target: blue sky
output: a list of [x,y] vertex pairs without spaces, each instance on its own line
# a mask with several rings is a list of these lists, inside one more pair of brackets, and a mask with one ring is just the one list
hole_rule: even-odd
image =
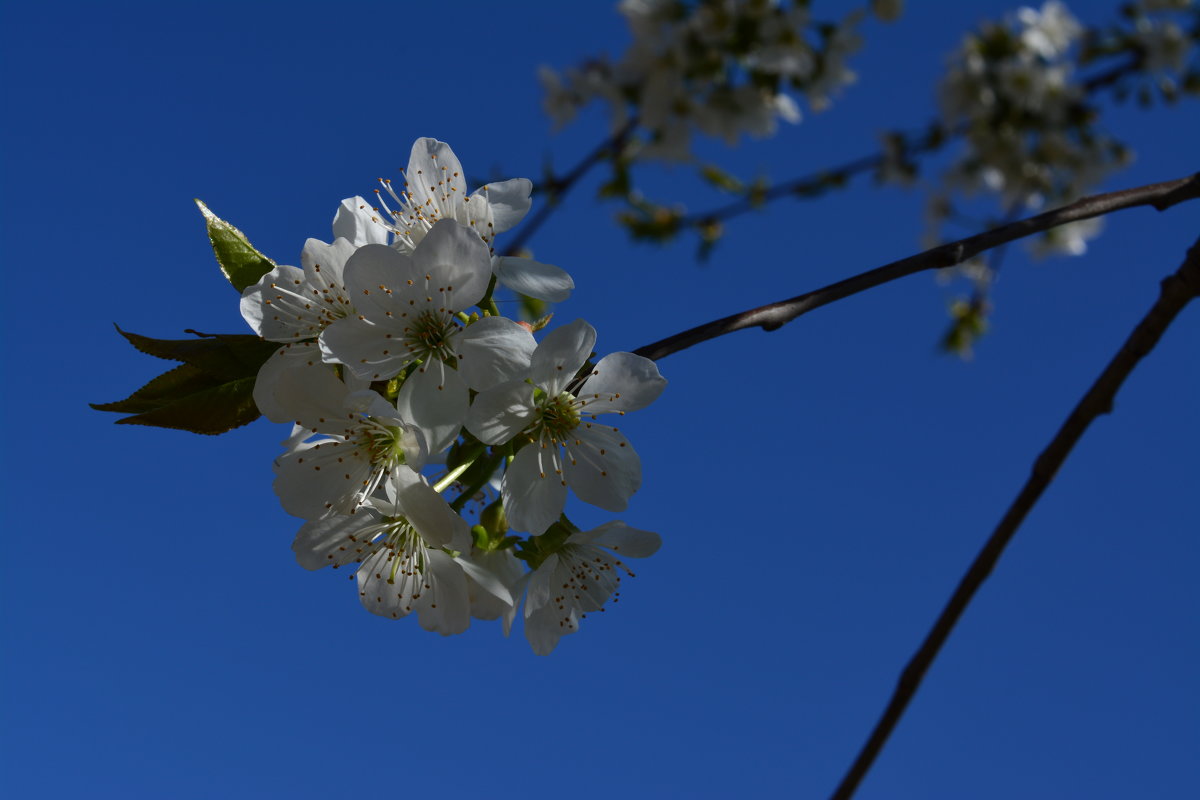
[[[402,3],[5,3],[0,6],[0,58],[7,123],[0,132],[6,342],[4,485],[2,783],[11,797],[326,797],[352,790],[391,796],[572,797],[823,797],[837,782],[887,699],[899,671],[1061,421],[1149,306],[1200,227],[1200,206],[1119,213],[1086,257],[1033,262],[1014,247],[993,296],[992,330],[969,363],[937,352],[951,290],[922,274],[821,309],[776,332],[745,331],[662,360],[668,392],[623,427],[642,456],[645,481],[622,520],[663,534],[664,545],[623,587],[621,601],[543,659],[490,623],[448,639],[364,613],[343,575],[300,570],[289,547],[297,526],[271,494],[271,462],[286,431],[263,421],[218,438],[115,424],[85,404],[122,398],[165,366],[130,349],[110,325],[168,338],[186,329],[243,332],[236,296],[216,270],[192,197],[200,197],[280,263],[296,263],[305,238],[326,237],[336,204],[402,167],[417,136],[449,141],[471,174],[538,177],[546,156],[567,167],[603,134],[598,112],[556,135],[541,111],[535,69],[624,48],[624,24],[609,3],[459,3],[452,12]],[[970,609],[859,795],[864,798],[1184,797],[1200,789],[1200,641],[1195,591],[1200,309],[1188,308],[1079,446]],[[597,327],[599,352],[632,349],[706,320],[815,288],[918,250],[922,219],[919,193],[861,183],[820,203],[779,203],[736,222],[708,264],[693,263],[693,244],[632,245],[594,194],[594,174],[531,243],[538,258],[569,269],[579,286],[555,322],[583,317]],[[1010,5],[922,3],[894,26],[867,24],[858,82],[833,107],[766,142],[703,149],[745,175],[791,176],[871,151],[881,130],[924,123],[944,57],[969,25]],[[1113,109],[1106,125],[1136,148],[1137,162],[1104,185],[1108,190],[1180,177],[1195,169],[1196,103],[1166,110]],[[699,208],[711,201],[682,170],[647,169],[648,190]],[[598,525],[612,516],[577,505],[579,521]],[[1100,1],[1075,9],[1091,21],[1110,13]]]

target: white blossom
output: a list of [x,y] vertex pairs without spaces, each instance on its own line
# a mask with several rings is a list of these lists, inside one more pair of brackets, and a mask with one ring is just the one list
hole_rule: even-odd
[[658,534],[629,527],[621,522],[612,522],[590,531],[572,533],[557,550],[549,555],[529,577],[524,616],[525,634],[536,655],[546,655],[553,651],[561,637],[578,631],[581,620],[589,613],[603,611],[604,604],[611,599],[616,602],[622,572],[634,575],[620,558],[641,558],[650,556],[660,548],[661,540]]
[[1035,258],[1042,258],[1054,255],[1067,255],[1078,256],[1086,253],[1088,241],[1099,236],[1104,226],[1103,219],[1098,217],[1067,223],[1046,231],[1043,235],[1030,241],[1029,250]]
[[483,298],[490,277],[490,258],[482,241],[463,226],[449,220],[439,220],[410,255],[380,244],[363,245],[350,259],[345,270],[346,285],[356,300],[359,313],[330,325],[319,338],[325,360],[341,363],[358,378],[371,381],[391,379],[413,364],[419,364],[402,384],[396,404],[402,415],[422,428],[428,434],[430,451],[439,453],[457,437],[467,411],[470,389],[481,390],[524,372],[535,344],[530,332],[515,322],[501,317],[485,317],[465,328],[457,315]]
[[1083,32],[1083,28],[1062,2],[1050,0],[1045,3],[1040,11],[1027,7],[1020,8],[1017,12],[1017,19],[1021,26],[1020,37],[1021,43],[1032,52],[1047,60],[1053,60],[1064,54]]
[[864,15],[857,10],[830,27],[810,21],[805,3],[769,2],[765,0],[703,0],[688,4],[666,0],[625,0],[617,6],[629,25],[632,41],[620,59],[594,58],[561,73],[544,66],[540,71],[547,113],[560,126],[588,103],[599,101],[610,107],[613,133],[623,129],[632,113],[650,136],[629,146],[640,156],[683,160],[689,158],[692,128],[734,144],[742,134],[758,137],[774,135],[780,120],[795,123],[802,117],[792,91],[804,93],[815,110],[828,106],[830,96],[856,78],[847,65],[847,57],[862,43],[854,28]]
[[981,190],[997,194],[1006,213],[1074,199],[1089,190],[1127,157],[1122,146],[1091,125],[1084,88],[1075,75],[1075,59],[1070,53],[1084,30],[1062,3],[1051,0],[1038,9],[1024,7],[1002,25],[986,24],[980,33],[968,35],[954,56],[939,90],[944,129],[964,133],[965,152],[945,173],[946,184],[970,194]]
[[470,625],[470,604],[467,578],[461,566],[447,550],[461,550],[470,546],[466,522],[420,477],[410,471],[391,475],[387,487],[388,499],[375,498],[355,516],[339,515],[306,523],[299,531],[292,546],[299,563],[308,570],[359,563],[356,574],[361,604],[374,614],[395,619],[416,611],[421,627],[446,635],[461,633]]
[[[420,138],[413,145],[403,187],[398,190],[389,179],[381,181],[384,191],[376,190],[378,206],[368,204],[361,196],[343,200],[333,223],[334,233],[358,245],[389,244],[401,253],[411,254],[440,220],[452,220],[472,230],[488,248],[488,254],[493,258],[491,269],[502,284],[518,292],[550,302],[561,302],[568,297],[575,284],[566,272],[557,267],[520,257],[495,255],[495,236],[519,224],[531,207],[531,180],[520,178],[487,184],[468,195],[462,165],[448,144],[431,138]],[[395,209],[388,205],[385,195],[395,204]]]
[[581,319],[549,333],[532,355],[529,380],[510,380],[478,394],[466,419],[466,428],[485,444],[502,444],[519,437],[524,444],[507,467],[501,486],[506,519],[516,529],[539,534],[560,517],[569,485],[582,500],[610,511],[622,511],[641,482],[640,458],[618,428],[596,422],[599,414],[620,414],[645,407],[660,395],[666,383],[651,360],[629,353],[613,353],[600,360],[589,374],[579,381],[575,375],[590,357],[596,336],[594,328]]
[[301,254],[302,269],[290,266],[277,266],[243,292],[240,307],[243,318],[258,335],[269,341],[279,342],[284,345],[262,365],[255,382],[254,397],[258,410],[272,422],[291,421],[291,417],[283,408],[278,398],[280,391],[278,380],[283,371],[321,361],[315,341],[328,324],[355,313],[343,280],[344,265],[356,248],[350,241],[339,237],[331,244],[309,238]]
[[478,619],[489,620],[504,618],[506,635],[511,624],[512,616],[519,597],[519,587],[523,587],[522,580],[526,574],[520,562],[509,549],[496,550],[477,550],[469,554],[465,553],[456,559],[467,577],[471,616]]
[[395,407],[373,391],[354,391],[337,378],[330,366],[320,364],[284,371],[279,377],[280,394],[285,410],[308,435],[294,434],[286,450],[276,461],[275,490],[286,512],[310,521],[338,514],[355,514],[385,480],[402,480],[423,467],[428,453],[423,432],[409,421],[401,418]]

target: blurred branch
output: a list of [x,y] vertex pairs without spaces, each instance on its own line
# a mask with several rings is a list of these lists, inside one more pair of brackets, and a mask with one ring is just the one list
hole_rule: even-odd
[[[678,218],[676,224],[678,229],[692,227],[701,228],[723,222],[761,207],[768,202],[785,197],[815,197],[832,187],[843,186],[852,176],[878,170],[885,166],[891,157],[886,151],[848,161],[840,165],[824,169],[751,193],[741,199],[707,211],[690,213]],[[939,149],[942,145],[967,133],[969,126],[964,124],[948,130],[935,120],[920,133],[897,135],[896,140],[900,158],[906,161],[916,156]],[[1084,80],[1081,86],[1085,96],[1116,85],[1125,77],[1138,71],[1144,63],[1144,53],[1134,52],[1124,60]]]
[[1097,417],[1111,412],[1116,393],[1141,359],[1150,353],[1178,313],[1192,300],[1200,295],[1200,242],[1199,238],[1189,250],[1180,268],[1162,281],[1160,296],[1081,400],[1034,463],[1031,475],[966,573],[917,652],[904,669],[889,703],[858,756],[833,794],[833,800],[848,800],[869,769],[919,687],[926,672],[975,594],[991,572],[1024,519],[1049,485],[1079,439]]
[[537,213],[516,232],[505,249],[504,255],[509,256],[516,255],[559,206],[562,200],[580,179],[593,167],[607,158],[620,152],[625,143],[636,127],[638,120],[632,116],[622,128],[602,142],[570,170],[561,177],[552,177],[537,187],[546,194],[546,201],[542,204]]
[[[678,227],[697,227],[725,221],[763,206],[768,202],[785,197],[801,197],[818,195],[829,187],[842,185],[855,175],[880,169],[887,162],[888,155],[881,152],[851,160],[836,166],[819,170],[750,194],[738,200],[710,210],[685,215],[678,220]],[[900,138],[902,155],[909,157],[938,149],[944,142],[965,132],[965,127],[949,132],[942,129],[937,123],[932,123],[924,134],[910,134]]]
[[927,270],[953,267],[984,251],[1067,223],[1099,216],[1119,210],[1148,205],[1162,211],[1178,203],[1200,197],[1200,172],[1185,178],[1087,197],[1054,210],[922,252],[801,295],[734,314],[690,329],[637,349],[634,353],[656,360],[714,338],[747,328],[761,327],[764,331],[772,331],[816,308],[894,280]]

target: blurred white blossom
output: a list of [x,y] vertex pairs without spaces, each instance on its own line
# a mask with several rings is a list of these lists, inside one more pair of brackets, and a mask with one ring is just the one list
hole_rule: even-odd
[[539,70],[548,115],[560,126],[571,120],[581,107],[598,100],[609,107],[613,131],[620,131],[634,116],[649,136],[636,152],[643,157],[688,159],[693,129],[735,144],[743,134],[759,138],[774,135],[780,122],[797,123],[802,118],[796,95],[805,96],[813,109],[827,108],[833,94],[856,79],[846,59],[862,45],[855,28],[864,15],[857,9],[834,26],[811,21],[804,3],[787,4],[773,0],[700,0],[691,4],[672,0],[623,0],[619,6],[634,39],[618,61],[594,58],[560,72],[544,66]]

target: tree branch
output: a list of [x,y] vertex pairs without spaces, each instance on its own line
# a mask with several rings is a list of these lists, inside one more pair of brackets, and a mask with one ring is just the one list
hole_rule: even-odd
[[[790,196],[801,197],[818,194],[831,183],[843,183],[855,175],[879,169],[888,161],[888,153],[877,153],[862,157],[772,186],[752,196],[747,196],[707,211],[689,213],[679,218],[677,224],[680,228],[704,226],[724,221],[759,208],[767,202]],[[906,159],[939,149],[944,144],[965,134],[971,126],[963,123],[952,129],[945,129],[936,119],[926,126],[924,132],[900,136],[900,152]],[[1142,68],[1146,57],[1142,50],[1134,50],[1125,60],[1084,80],[1080,86],[1085,96],[1118,84],[1124,78]]]
[[1149,354],[1178,313],[1192,300],[1200,295],[1200,242],[1199,238],[1189,250],[1180,268],[1162,281],[1160,296],[1081,400],[1034,463],[1031,475],[967,571],[920,647],[903,671],[891,699],[863,748],[832,796],[833,800],[848,800],[872,765],[958,620],[1001,556],[1006,546],[1093,420],[1111,411],[1116,393],[1141,359]]
[[618,153],[639,122],[636,117],[631,117],[623,127],[602,142],[561,178],[553,177],[541,187],[546,195],[546,200],[535,215],[518,230],[505,248],[504,255],[511,256],[519,252],[524,245],[540,228],[559,206],[561,201],[580,179],[594,166],[612,154]]
[[1200,197],[1200,172],[1181,179],[1086,197],[1066,206],[922,252],[801,295],[734,314],[690,329],[635,350],[636,354],[655,360],[711,339],[739,330],[756,327],[771,331],[816,308],[891,281],[926,270],[946,268],[959,264],[984,251],[1067,223],[1103,215],[1114,211],[1147,205],[1162,211],[1178,203]]

